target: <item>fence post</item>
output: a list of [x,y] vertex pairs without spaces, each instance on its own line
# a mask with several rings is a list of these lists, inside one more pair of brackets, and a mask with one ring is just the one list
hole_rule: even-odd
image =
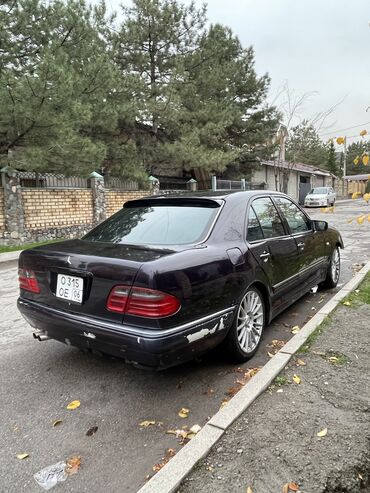
[[196,180],[192,178],[189,181],[188,179],[187,185],[188,189],[192,192],[198,191],[197,190],[197,180]]
[[160,192],[160,184],[159,179],[153,176],[149,176],[148,180],[149,180],[150,189],[152,193],[152,195],[158,195]]
[[90,180],[90,184],[92,193],[93,213],[93,223],[98,224],[106,219],[106,205],[105,196],[104,177],[98,173],[92,172],[89,176]]
[[24,213],[22,201],[22,195],[19,176],[17,171],[13,169],[9,166],[5,166],[0,170],[3,189],[4,191],[4,207],[5,229],[10,235],[11,240],[18,240],[13,243],[17,243],[24,235]]
[[245,179],[241,179],[241,190],[246,190],[246,181]]
[[212,191],[216,191],[217,189],[217,178],[214,174],[212,177]]

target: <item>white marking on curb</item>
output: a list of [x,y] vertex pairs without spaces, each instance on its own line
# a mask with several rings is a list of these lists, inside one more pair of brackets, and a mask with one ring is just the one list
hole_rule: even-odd
[[299,333],[293,336],[281,350],[267,362],[263,368],[232,398],[224,408],[217,412],[196,436],[173,457],[164,467],[141,488],[138,493],[172,493],[176,492],[181,483],[201,459],[205,457],[222,436],[224,432],[254,401],[270,384],[286,365],[296,351],[302,346],[309,336],[322,322],[326,317],[340,302],[346,296],[352,291],[356,289],[370,269],[370,260],[365,265],[327,304],[322,307],[308,323],[304,325]]

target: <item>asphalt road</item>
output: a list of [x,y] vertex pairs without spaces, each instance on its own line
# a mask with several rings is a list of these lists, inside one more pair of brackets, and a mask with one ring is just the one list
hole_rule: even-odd
[[[215,352],[197,361],[159,373],[152,373],[136,369],[119,361],[85,354],[54,341],[36,342],[32,337],[32,329],[22,319],[16,308],[18,291],[15,267],[0,272],[0,290],[2,314],[0,325],[0,368],[2,383],[0,389],[0,419],[1,423],[0,446],[0,491],[6,493],[41,492],[32,475],[41,469],[74,455],[82,456],[82,466],[79,472],[56,486],[53,490],[83,493],[120,492],[136,492],[149,475],[153,474],[152,466],[160,461],[168,447],[178,450],[181,446],[175,436],[166,434],[167,430],[198,424],[202,426],[219,408],[229,389],[234,386],[240,374],[220,354]],[[341,285],[352,277],[353,271],[370,256],[370,223],[366,220],[362,225],[348,220],[370,212],[361,201],[338,204],[335,214],[326,214],[310,208],[309,213],[314,218],[327,220],[341,231],[346,247],[342,256]],[[261,367],[268,359],[272,340],[287,341],[291,336],[291,327],[304,324],[335,291],[308,294],[275,320],[266,330],[259,352],[244,368]],[[70,411],[66,409],[67,403],[77,399],[81,401],[81,407]],[[183,406],[191,410],[187,419],[180,418],[177,413]],[[143,429],[138,423],[151,419],[157,423]],[[98,427],[95,434],[87,437],[86,432],[93,426]],[[17,459],[16,454],[26,453],[30,456],[23,460]],[[58,426],[53,427],[54,420],[63,420]]]

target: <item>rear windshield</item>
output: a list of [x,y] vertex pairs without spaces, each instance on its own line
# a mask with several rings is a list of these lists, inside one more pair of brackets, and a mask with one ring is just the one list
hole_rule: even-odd
[[328,190],[327,188],[323,187],[318,187],[320,188],[315,188],[310,191],[310,194],[327,194]]
[[123,244],[146,245],[180,245],[197,243],[204,239],[209,231],[219,209],[219,204],[215,203],[210,206],[157,205],[130,207],[125,207],[87,234],[83,239],[89,241],[96,241]]

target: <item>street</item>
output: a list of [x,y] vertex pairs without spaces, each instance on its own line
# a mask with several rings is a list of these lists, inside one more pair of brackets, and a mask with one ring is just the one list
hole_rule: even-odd
[[[236,368],[225,360],[219,352],[214,352],[197,361],[162,372],[154,373],[136,369],[117,360],[86,354],[52,340],[39,343],[32,338],[32,329],[22,318],[16,307],[18,292],[17,271],[15,267],[0,271],[0,291],[3,315],[0,324],[0,367],[2,382],[0,391],[2,431],[0,445],[3,452],[0,458],[0,492],[41,492],[32,476],[39,470],[74,455],[81,455],[82,465],[78,473],[57,486],[54,490],[97,493],[106,490],[112,492],[136,492],[149,475],[153,474],[152,466],[161,462],[167,448],[179,449],[178,439],[167,431],[197,424],[201,426],[217,411],[238,379]],[[369,259],[370,223],[366,218],[362,225],[355,220],[362,214],[370,214],[364,200],[340,202],[333,213],[325,213],[318,209],[307,209],[311,217],[327,221],[341,232],[345,245],[342,255],[342,270],[339,287],[349,280],[362,262]],[[274,351],[273,341],[287,341],[291,336],[291,328],[296,325],[302,326],[337,290],[310,293],[273,321],[265,332],[259,351],[244,367],[255,368],[262,366],[269,358],[268,353]],[[82,405],[77,409],[67,411],[66,407],[72,400],[79,400]],[[190,409],[188,418],[183,419],[177,415],[182,407]],[[139,425],[146,420],[156,422],[146,428]],[[16,456],[25,452],[30,456],[20,461]],[[85,433],[93,427],[97,427],[97,432],[89,436]],[[56,427],[52,424],[57,420],[62,420]]]

